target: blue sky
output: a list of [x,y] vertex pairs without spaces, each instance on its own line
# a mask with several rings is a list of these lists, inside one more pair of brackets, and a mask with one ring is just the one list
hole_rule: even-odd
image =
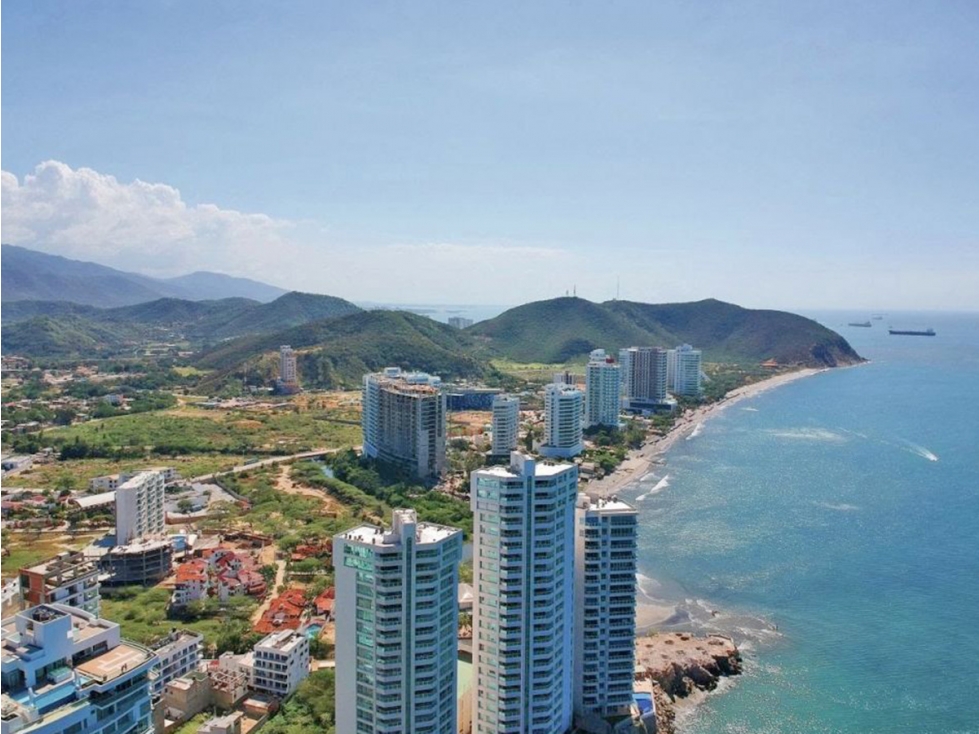
[[757,308],[979,308],[979,4],[905,1],[565,2],[447,3],[48,2],[5,4],[2,25],[3,241],[161,275],[206,268],[254,277],[288,287],[372,301],[518,303],[564,294],[571,287],[594,301],[613,297],[618,278],[622,297],[653,302],[717,297]]

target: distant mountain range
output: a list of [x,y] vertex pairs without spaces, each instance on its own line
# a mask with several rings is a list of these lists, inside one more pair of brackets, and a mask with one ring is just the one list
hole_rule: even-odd
[[285,294],[286,290],[253,280],[208,272],[199,272],[167,279],[159,279],[115,269],[101,265],[48,254],[18,246],[4,244],[1,249],[0,292],[3,303],[28,300],[45,301],[61,301],[107,308],[130,305],[165,298],[174,298],[195,301],[240,297],[262,302],[269,302]]
[[168,298],[122,307],[105,309],[63,302],[37,301],[4,302],[3,309],[2,349],[5,353],[44,358],[94,357],[119,354],[147,341],[170,342],[187,342],[190,349],[199,349],[222,340],[271,332],[280,332],[301,324],[358,313],[362,309],[337,297],[289,292],[267,304],[243,298],[229,298],[212,301],[191,301]]

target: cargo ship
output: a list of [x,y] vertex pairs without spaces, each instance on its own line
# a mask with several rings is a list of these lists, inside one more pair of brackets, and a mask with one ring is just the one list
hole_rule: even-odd
[[907,335],[930,336],[935,336],[936,332],[931,328],[924,330],[900,330],[889,328],[889,334],[894,335]]
[[847,325],[853,327],[857,327],[870,328],[872,325],[870,321],[864,322],[852,322]]

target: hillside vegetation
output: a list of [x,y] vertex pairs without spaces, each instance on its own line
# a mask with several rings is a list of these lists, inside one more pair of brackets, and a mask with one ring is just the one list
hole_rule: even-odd
[[257,374],[271,380],[277,369],[275,354],[281,344],[288,344],[299,351],[297,365],[304,386],[326,388],[355,387],[360,384],[363,374],[393,365],[435,373],[447,378],[484,377],[492,371],[484,361],[476,357],[477,346],[472,338],[456,329],[423,316],[399,311],[368,311],[337,318],[317,321],[271,334],[234,340],[203,353],[195,363],[199,368],[219,371],[208,377],[206,382],[220,383],[232,376],[244,377]]
[[712,299],[689,303],[652,305],[625,301],[613,301],[597,304],[577,298],[558,298],[513,308],[493,319],[476,324],[467,330],[491,351],[521,362],[559,363],[584,357],[594,348],[612,350],[635,345],[674,346],[687,342],[703,350],[705,361],[755,363],[771,359],[783,364],[797,364],[809,366],[832,366],[855,363],[862,360],[843,337],[807,318],[781,311],[747,309]]

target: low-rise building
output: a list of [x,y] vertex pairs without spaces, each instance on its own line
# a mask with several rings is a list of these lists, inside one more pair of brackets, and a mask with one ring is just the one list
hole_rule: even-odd
[[153,688],[155,696],[162,695],[165,686],[172,681],[196,671],[202,659],[203,638],[201,634],[185,630],[175,630],[152,647],[158,659],[157,675]]
[[221,716],[215,717],[205,722],[198,730],[197,734],[241,734],[244,715],[242,712],[234,712]]
[[254,646],[254,674],[253,689],[282,699],[292,694],[309,673],[309,641],[306,636],[293,630],[282,630],[269,635]]
[[24,599],[29,606],[51,603],[58,603],[82,609],[96,616],[100,614],[100,586],[98,565],[79,551],[67,551],[34,566],[22,568],[19,573],[20,583]]
[[169,681],[163,689],[162,698],[163,713],[166,720],[173,722],[184,722],[213,705],[212,686],[211,678],[204,672],[193,672],[187,675]]

